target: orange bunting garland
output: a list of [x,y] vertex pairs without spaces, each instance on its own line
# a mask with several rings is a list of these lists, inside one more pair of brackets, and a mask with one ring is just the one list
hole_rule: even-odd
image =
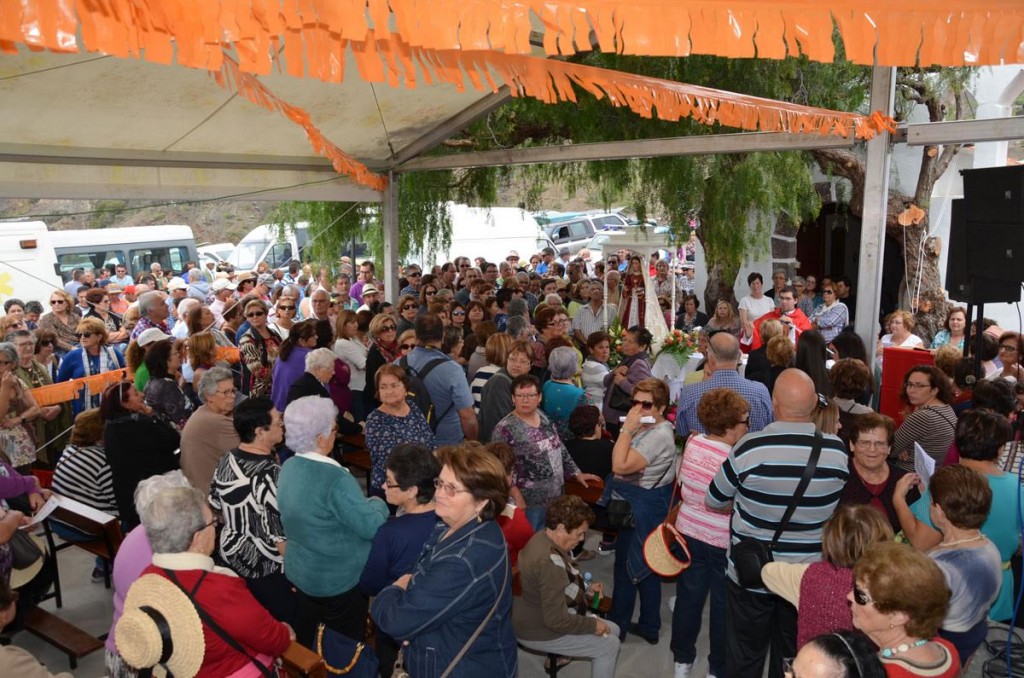
[[240,49],[242,71],[268,74],[273,53],[282,45],[293,76],[307,63],[314,77],[333,81],[340,64],[330,57],[343,53],[346,41],[365,42],[373,32],[386,35],[392,26],[407,45],[434,50],[490,50],[510,54],[532,54],[531,31],[540,26],[545,53],[567,55],[593,49],[591,34],[602,51],[647,56],[717,55],[732,58],[782,58],[803,53],[814,61],[834,61],[833,26],[838,27],[847,58],[857,64],[899,66],[1024,64],[1024,8],[1018,0],[827,0],[782,0],[770,3],[729,0],[345,0],[111,0],[74,3],[68,0],[10,0],[0,3],[0,50],[11,51],[16,43],[62,52],[77,52],[76,33],[80,26],[84,49],[124,57],[141,57],[156,63],[169,63],[175,55],[181,65],[219,71],[225,45],[234,44]]
[[126,369],[120,369],[49,385],[31,389],[30,392],[39,406],[47,406],[70,401],[78,397],[83,387],[87,387],[92,394],[100,394],[110,385],[126,379]]

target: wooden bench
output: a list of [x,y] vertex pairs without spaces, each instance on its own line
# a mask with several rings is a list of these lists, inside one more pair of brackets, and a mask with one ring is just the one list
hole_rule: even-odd
[[[110,577],[114,558],[123,540],[119,519],[66,497],[59,497],[60,505],[44,520],[44,532],[50,552],[54,554],[55,580],[55,595],[58,607],[62,607],[60,578],[56,555],[59,551],[72,547],[80,548],[104,561],[103,575],[106,588],[111,588]],[[53,525],[58,523],[73,529],[89,537],[81,541],[65,541],[58,544],[54,538]]]
[[604,492],[605,487],[603,481],[590,481],[586,487],[574,479],[564,483],[564,490],[565,494],[577,496],[583,499],[587,504],[592,506],[596,505]]
[[63,652],[68,656],[70,668],[75,670],[79,659],[104,648],[103,641],[55,615],[38,607],[25,611],[24,618],[25,629]]
[[327,678],[327,673],[325,663],[319,655],[298,643],[293,641],[281,656],[283,666],[285,674],[291,678]]
[[342,452],[340,462],[351,470],[359,471],[365,478],[367,490],[369,490],[370,477],[372,468],[372,460],[370,454],[365,445],[365,436],[361,434],[354,434],[350,435],[339,435],[338,440],[348,449]]

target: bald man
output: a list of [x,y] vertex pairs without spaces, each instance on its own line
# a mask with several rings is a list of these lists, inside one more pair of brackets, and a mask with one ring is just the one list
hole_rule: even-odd
[[705,380],[684,386],[680,393],[676,420],[677,432],[682,436],[707,432],[697,415],[697,408],[701,399],[706,392],[716,388],[729,388],[739,393],[748,403],[750,411],[749,432],[759,432],[773,420],[772,400],[767,388],[764,384],[743,378],[737,371],[740,360],[739,342],[732,334],[722,331],[710,336],[709,348],[704,369]]
[[[736,443],[709,486],[704,502],[712,509],[731,512],[731,545],[742,539],[755,539],[766,544],[772,541],[812,455],[817,432],[810,418],[819,401],[811,377],[796,369],[787,369],[778,377],[771,399],[776,420],[759,433],[749,433]],[[788,602],[764,589],[745,589],[739,585],[731,556],[727,564],[726,603],[726,650],[727,676],[762,676],[765,659],[770,648],[769,678],[783,678],[782,659],[796,654],[796,610]],[[822,434],[820,455],[809,483],[787,524],[783,527],[773,554],[775,562],[808,563],[820,560],[822,528],[836,508],[849,475],[847,450],[836,435]]]

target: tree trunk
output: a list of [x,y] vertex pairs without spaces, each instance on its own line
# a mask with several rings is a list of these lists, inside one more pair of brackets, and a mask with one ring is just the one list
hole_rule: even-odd
[[724,300],[728,301],[735,307],[737,303],[734,291],[735,280],[739,270],[738,266],[726,264],[722,262],[713,262],[708,260],[708,278],[704,296],[705,312],[711,317],[714,313],[714,309],[718,301]]

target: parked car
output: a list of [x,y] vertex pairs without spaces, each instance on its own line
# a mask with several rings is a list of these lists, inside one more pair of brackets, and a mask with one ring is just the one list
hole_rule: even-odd
[[597,232],[608,229],[623,229],[628,225],[627,220],[618,213],[589,213],[568,215],[556,217],[543,227],[545,231],[555,245],[557,250],[567,246],[571,254],[575,255],[588,244]]

